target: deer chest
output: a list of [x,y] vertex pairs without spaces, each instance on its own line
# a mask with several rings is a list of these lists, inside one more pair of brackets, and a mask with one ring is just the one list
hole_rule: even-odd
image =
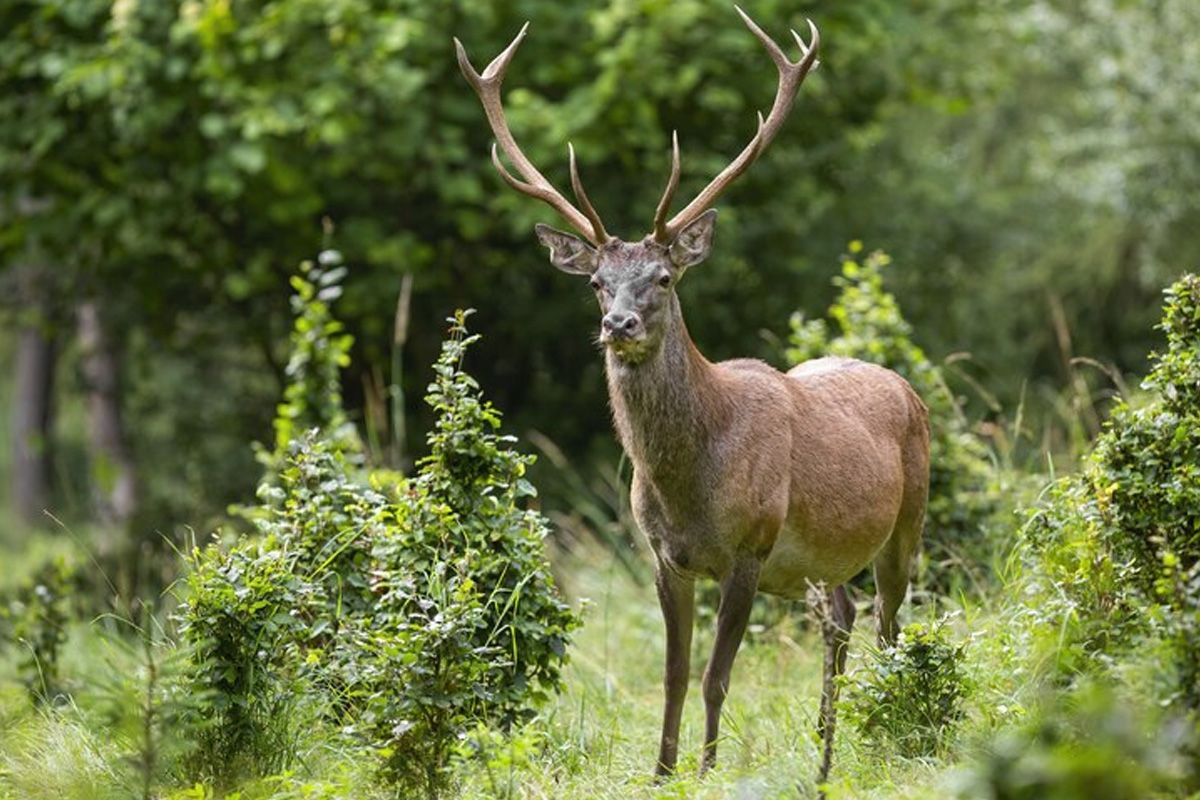
[[736,544],[713,515],[708,497],[690,497],[687,502],[667,503],[653,487],[640,482],[635,478],[631,497],[635,519],[658,561],[678,574],[688,577],[705,577],[718,579],[728,571],[734,560]]

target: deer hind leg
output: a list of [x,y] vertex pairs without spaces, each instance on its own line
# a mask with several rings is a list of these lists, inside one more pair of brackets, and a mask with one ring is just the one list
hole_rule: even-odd
[[890,538],[873,562],[874,577],[876,586],[875,609],[878,642],[881,647],[894,645],[899,629],[896,619],[898,610],[905,598],[909,586],[913,557],[919,544],[924,518],[925,499],[923,491],[917,498],[903,506],[897,522]]
[[706,713],[706,721],[701,773],[706,772],[715,764],[721,709],[728,692],[732,665],[746,629],[757,588],[761,564],[757,559],[747,559],[737,563],[721,585],[721,596],[717,617],[717,629],[713,650],[704,675],[702,684]]
[[875,559],[873,564],[876,587],[875,609],[878,641],[880,647],[894,645],[899,631],[896,615],[908,591],[913,559],[920,546],[928,498],[929,478],[929,437],[927,425],[918,425],[905,452],[904,465],[905,483],[901,505],[891,536]]
[[663,723],[659,755],[654,773],[659,779],[673,773],[677,758],[679,733],[682,711],[688,687],[691,643],[694,617],[694,581],[676,575],[660,564],[656,573],[656,586],[666,628],[666,658],[664,678],[664,704]]
[[825,645],[824,671],[818,732],[822,740],[823,751],[818,783],[823,785],[828,778],[831,766],[836,716],[836,703],[838,692],[837,678],[844,672],[849,640],[856,614],[856,609],[843,585],[819,595],[815,598]]

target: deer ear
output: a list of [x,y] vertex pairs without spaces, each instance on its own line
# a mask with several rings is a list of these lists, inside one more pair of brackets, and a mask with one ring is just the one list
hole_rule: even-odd
[[682,269],[699,264],[707,258],[711,251],[717,213],[717,209],[709,209],[685,227],[670,245],[670,256],[675,265]]
[[541,244],[549,249],[551,263],[560,270],[569,274],[590,275],[596,270],[596,249],[575,235],[557,230],[547,225],[538,223],[535,227],[535,232]]

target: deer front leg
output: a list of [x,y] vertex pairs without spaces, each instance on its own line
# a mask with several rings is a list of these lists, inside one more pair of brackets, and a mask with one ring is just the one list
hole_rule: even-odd
[[664,713],[659,755],[654,774],[660,779],[673,773],[677,758],[680,722],[688,685],[694,614],[694,581],[677,575],[659,563],[656,573],[656,586],[666,628],[666,657],[664,679]]
[[721,583],[721,596],[717,619],[717,628],[714,646],[703,679],[703,690],[706,712],[705,734],[701,773],[706,772],[715,764],[721,709],[728,692],[731,669],[746,629],[758,583],[761,564],[757,559],[748,558],[736,563],[730,573]]

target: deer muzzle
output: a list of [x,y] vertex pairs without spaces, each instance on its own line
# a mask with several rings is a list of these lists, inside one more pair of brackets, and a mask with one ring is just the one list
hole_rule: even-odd
[[635,312],[627,312],[614,310],[603,316],[601,327],[601,340],[605,342],[616,341],[630,341],[642,338],[645,332],[640,316]]

